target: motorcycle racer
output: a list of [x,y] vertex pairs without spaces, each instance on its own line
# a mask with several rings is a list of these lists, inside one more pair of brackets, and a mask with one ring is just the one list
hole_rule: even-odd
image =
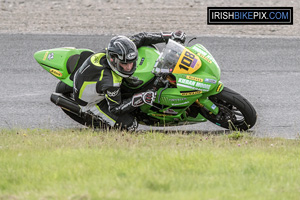
[[170,38],[176,41],[183,43],[185,42],[185,33],[181,31],[174,32],[152,33],[139,33],[130,37],[122,36],[116,36],[111,39],[106,50],[91,55],[82,65],[75,74],[73,91],[75,100],[81,107],[83,112],[89,111],[93,115],[99,118],[103,124],[107,124],[111,127],[119,127],[131,131],[135,130],[138,125],[135,117],[130,114],[136,108],[146,103],[151,105],[155,98],[155,93],[151,91],[135,94],[131,97],[126,99],[122,99],[120,89],[123,79],[129,79],[136,69],[136,62],[138,58],[138,53],[137,49],[142,46],[146,46],[159,43],[167,42]]

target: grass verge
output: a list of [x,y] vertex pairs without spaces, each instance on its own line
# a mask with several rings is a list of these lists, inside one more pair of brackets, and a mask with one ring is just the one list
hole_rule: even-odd
[[299,140],[291,140],[275,138],[255,138],[244,133],[234,132],[229,135],[173,134],[166,134],[151,132],[136,134],[115,131],[97,132],[90,130],[0,130],[0,199],[138,199],[256,199],[299,199],[300,193],[300,163],[299,159],[300,151]]

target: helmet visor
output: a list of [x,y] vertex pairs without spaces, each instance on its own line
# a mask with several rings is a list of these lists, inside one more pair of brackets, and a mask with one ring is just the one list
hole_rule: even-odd
[[116,67],[118,71],[122,73],[122,74],[131,75],[133,74],[136,68],[136,59],[132,61],[130,61],[124,62],[120,60],[117,58],[115,58]]

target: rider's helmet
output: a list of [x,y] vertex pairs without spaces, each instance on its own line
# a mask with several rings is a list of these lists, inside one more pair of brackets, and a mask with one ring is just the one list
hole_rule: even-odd
[[[135,72],[136,68],[136,62],[138,58],[138,53],[136,45],[127,37],[125,36],[115,36],[110,41],[106,50],[107,61],[111,69],[120,76],[124,78],[126,78],[130,76]],[[130,71],[126,71],[120,66],[120,62],[122,64],[133,63],[133,67]]]

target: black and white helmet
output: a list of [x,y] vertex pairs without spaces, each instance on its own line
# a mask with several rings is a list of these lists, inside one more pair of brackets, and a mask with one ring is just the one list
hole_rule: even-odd
[[[136,68],[136,62],[138,58],[138,53],[136,45],[127,37],[125,36],[116,36],[111,39],[111,40],[106,50],[106,54],[108,63],[112,70],[120,76],[124,78],[126,78],[130,76],[135,72]],[[120,63],[133,63],[133,68],[129,71],[125,71],[120,65]]]

